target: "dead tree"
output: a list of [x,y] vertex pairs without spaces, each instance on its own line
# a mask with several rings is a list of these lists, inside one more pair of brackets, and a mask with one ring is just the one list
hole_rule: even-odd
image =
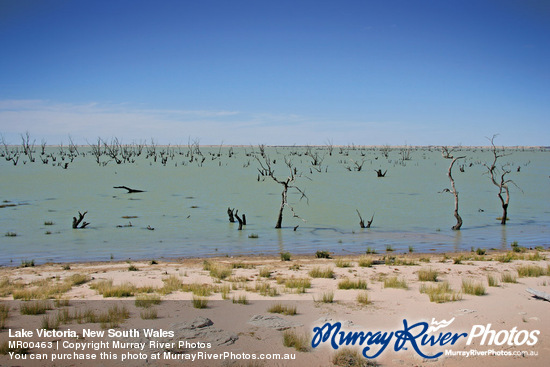
[[238,230],[242,230],[244,224],[245,226],[246,224],[246,218],[244,214],[242,219],[238,214],[238,210],[236,210],[234,214],[238,221],[239,225]]
[[451,228],[454,230],[460,230],[461,227],[463,223],[462,219],[458,212],[459,206],[459,202],[458,193],[456,189],[455,182],[452,176],[452,169],[454,164],[458,159],[462,159],[466,157],[465,156],[461,156],[459,157],[453,158],[449,167],[447,174],[451,183],[451,190],[448,191],[452,194],[453,194],[454,198],[454,215],[457,221],[457,223]]
[[86,211],[83,213],[82,214],[79,210],[78,215],[79,213],[79,218],[73,217],[72,228],[75,229],[82,229],[91,223],[84,221],[83,222],[84,217],[87,213],[87,211]]
[[376,174],[377,172],[377,177],[382,178],[380,177],[385,177],[385,176],[387,172],[387,171],[386,169],[383,173],[381,169],[375,170]]
[[492,138],[488,139],[491,143],[491,149],[493,156],[493,161],[490,166],[486,164],[484,164],[490,177],[491,181],[498,189],[497,195],[501,203],[503,211],[501,219],[501,225],[506,225],[508,208],[510,199],[510,193],[508,184],[516,185],[512,180],[506,179],[506,175],[510,173],[511,169],[505,165],[501,166],[500,170],[496,167],[498,159],[507,155],[509,155],[498,150],[494,143],[494,139],[498,136],[493,134]]
[[374,218],[374,213],[372,216],[370,221],[367,221],[367,225],[365,225],[364,221],[359,211],[356,208],[356,211],[359,217],[360,221],[360,223],[359,223],[361,228],[370,228]]
[[234,223],[235,221],[234,214],[234,210],[236,209],[230,209],[232,208],[228,207],[227,212],[229,218],[229,222]]
[[282,185],[283,189],[281,195],[281,204],[279,211],[275,228],[277,229],[282,228],[282,224],[284,208],[288,206],[292,212],[294,217],[298,218],[305,222],[305,220],[296,214],[293,207],[288,204],[288,190],[293,189],[302,195],[300,199],[306,198],[306,202],[308,199],[304,191],[294,184],[297,177],[301,177],[297,173],[297,169],[293,165],[291,161],[285,157],[285,163],[289,170],[290,175],[284,180],[277,178],[274,171],[271,167],[271,159],[265,154],[263,163],[256,155],[256,158],[262,169],[260,172],[267,174],[278,184]]

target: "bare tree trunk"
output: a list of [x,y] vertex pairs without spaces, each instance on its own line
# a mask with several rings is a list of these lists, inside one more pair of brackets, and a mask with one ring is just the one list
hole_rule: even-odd
[[452,176],[452,168],[455,162],[459,159],[466,158],[463,156],[455,158],[454,157],[449,167],[448,172],[447,174],[450,180],[451,184],[451,192],[454,196],[454,217],[456,218],[457,222],[452,228],[454,230],[460,230],[461,227],[463,223],[462,219],[459,214],[458,212],[459,204],[458,193],[455,186],[455,182]]
[[498,195],[498,196],[501,202],[503,211],[501,222],[502,225],[506,225],[507,217],[507,210],[509,203],[509,198],[510,198],[509,194],[509,190],[507,186],[502,187],[505,189],[506,195],[506,199],[503,198],[500,192]]
[[238,214],[238,210],[236,210],[235,215],[236,219],[237,218],[239,225],[238,229],[239,231],[242,230],[243,226],[243,221],[239,215]]
[[278,229],[282,227],[282,223],[283,215],[284,208],[287,202],[288,183],[282,183],[284,184],[284,188],[282,192],[282,200],[281,205],[279,211],[277,222],[275,228]]

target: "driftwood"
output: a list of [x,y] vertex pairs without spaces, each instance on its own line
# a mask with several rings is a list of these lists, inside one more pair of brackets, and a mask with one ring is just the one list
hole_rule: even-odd
[[112,188],[121,189],[125,189],[129,192],[126,193],[137,193],[144,192],[143,190],[133,189],[126,186],[117,186]]
[[[87,211],[86,211],[83,213],[79,212],[79,218],[73,217],[72,228],[75,229],[80,229],[84,228],[91,223],[89,223],[85,221],[83,221],[84,217],[87,213]],[[80,228],[79,226],[80,224]]]
[[531,294],[538,298],[544,299],[545,300],[550,301],[550,294],[531,288],[527,288],[526,291]]

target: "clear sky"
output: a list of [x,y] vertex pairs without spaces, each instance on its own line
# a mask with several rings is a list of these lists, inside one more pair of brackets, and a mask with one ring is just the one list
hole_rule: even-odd
[[161,143],[184,144],[190,139],[199,139],[201,144],[324,144],[329,141],[335,144],[487,145],[486,137],[498,133],[497,145],[550,145],[550,2],[545,0],[435,0],[431,1],[317,0],[180,0],[0,0],[0,132],[8,143],[19,144],[21,132],[29,131],[32,137],[53,144],[68,141],[69,134],[77,144],[116,136],[125,143],[152,138]]

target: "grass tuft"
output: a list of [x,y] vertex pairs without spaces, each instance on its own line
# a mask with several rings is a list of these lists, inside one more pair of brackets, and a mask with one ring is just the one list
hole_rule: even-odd
[[294,330],[285,330],[283,333],[283,344],[284,346],[293,348],[301,352],[307,352],[309,349],[309,343],[310,345],[309,338],[305,335],[299,334]]
[[500,285],[499,282],[499,281],[496,276],[489,274],[487,275],[487,279],[489,287],[497,287]]
[[368,292],[364,291],[359,293],[358,294],[356,299],[359,304],[363,305],[367,305],[373,302],[369,300]]
[[192,303],[194,308],[202,309],[207,308],[208,302],[208,298],[199,296],[193,295],[192,299]]
[[460,293],[456,292],[450,287],[449,283],[445,281],[436,285],[432,285],[422,284],[420,287],[420,292],[428,295],[431,302],[439,303],[443,303],[448,302],[457,301],[462,299],[462,295]]
[[378,366],[378,363],[374,361],[365,359],[358,350],[349,348],[340,348],[334,355],[332,359],[332,363],[336,366],[343,367],[361,367]]
[[276,303],[269,307],[267,311],[271,313],[277,313],[287,315],[296,315],[297,313],[297,308],[296,306],[284,305],[280,303]]
[[515,274],[506,271],[501,274],[501,281],[504,283],[517,283],[517,277]]
[[235,304],[240,304],[245,305],[249,304],[248,298],[247,298],[246,294],[242,294],[237,297],[234,296],[232,299],[232,302]]
[[517,267],[518,276],[521,277],[538,277],[546,275],[547,273],[546,269],[540,266],[534,265],[521,265]]
[[358,265],[361,267],[372,267],[374,260],[372,257],[368,256],[361,256],[358,261]]
[[314,268],[310,270],[308,274],[313,278],[334,278],[334,271],[330,268],[321,269],[321,267],[314,267]]
[[397,275],[392,277],[386,278],[384,280],[384,288],[395,288],[408,289],[408,286],[405,280],[406,279],[398,279]]
[[363,289],[363,290],[367,289],[367,283],[366,281],[362,279],[350,280],[349,278],[345,278],[338,283],[338,289],[347,289],[345,290],[354,289]]
[[463,279],[462,282],[462,290],[464,293],[472,295],[481,296],[486,294],[486,290],[484,285],[480,282],[476,282],[470,279]]
[[159,305],[161,302],[160,296],[155,294],[145,294],[141,295],[137,295],[135,301],[135,305],[136,307],[149,308],[153,306],[154,305]]
[[334,292],[332,291],[328,291],[323,293],[322,293],[320,298],[318,299],[313,299],[317,302],[328,303],[333,303],[334,301]]
[[20,307],[20,313],[23,315],[36,315],[45,314],[47,310],[51,310],[52,306],[49,301],[30,301],[28,302],[24,302]]
[[428,281],[437,282],[438,273],[437,270],[435,270],[431,268],[423,268],[418,271],[418,277],[419,281]]
[[282,253],[284,252],[280,253],[281,259],[281,261],[290,261],[291,259],[291,254],[288,252],[286,252]]

